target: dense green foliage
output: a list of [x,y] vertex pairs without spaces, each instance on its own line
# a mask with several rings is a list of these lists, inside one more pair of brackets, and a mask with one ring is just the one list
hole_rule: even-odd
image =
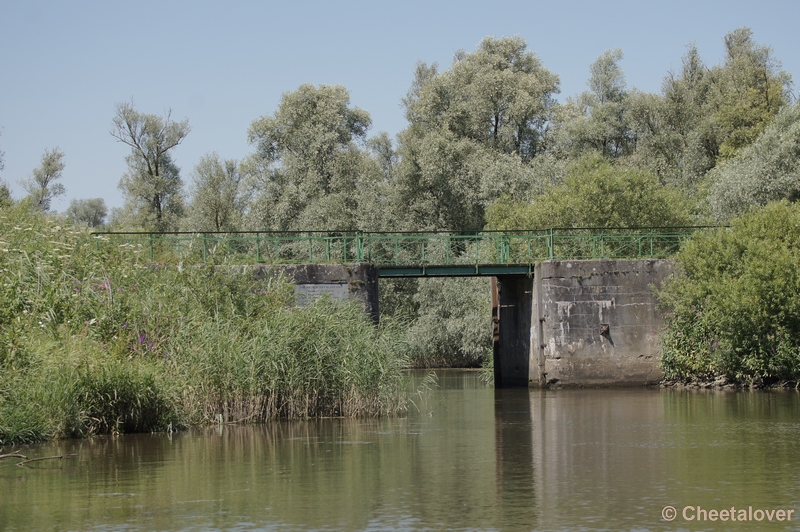
[[224,265],[179,269],[158,267],[132,260],[126,250],[98,244],[83,231],[61,226],[56,219],[32,212],[26,203],[0,211],[0,443],[100,433],[156,430],[207,422],[254,422],[280,417],[375,415],[403,408],[399,391],[404,349],[402,335],[387,323],[376,329],[360,307],[323,301],[310,308],[292,308],[292,287],[279,279],[256,282],[252,277],[226,271]]
[[679,191],[661,185],[656,177],[643,170],[614,167],[608,160],[598,156],[591,156],[576,163],[563,183],[549,187],[531,202],[517,202],[507,196],[492,204],[487,215],[489,229],[569,228],[614,227],[619,228],[688,225],[692,220],[688,208],[688,201]]
[[80,225],[84,224],[91,228],[99,228],[103,226],[108,212],[105,202],[102,198],[92,198],[90,199],[82,199],[72,200],[69,206],[65,212],[67,219],[74,224]]
[[751,207],[782,199],[794,201],[800,198],[800,103],[783,108],[761,135],[750,145],[742,149],[737,157],[714,169],[709,175],[709,180],[712,184],[708,199],[710,209],[715,218],[720,221],[725,221],[744,212]]
[[685,245],[677,257],[679,271],[659,294],[666,311],[668,328],[663,336],[663,367],[667,378],[683,380],[708,379],[723,376],[732,381],[761,384],[800,378],[800,206],[783,201],[750,213],[734,221],[731,227],[700,233]]
[[[387,311],[405,316],[407,320],[405,331],[408,348],[408,363],[414,367],[478,367],[491,361],[491,338],[486,331],[491,329],[491,305],[489,297],[489,283],[487,278],[446,278],[440,279],[406,280],[381,280],[381,307],[392,305]],[[410,301],[397,301],[397,295],[409,297]],[[410,308],[414,319],[408,320],[408,314]]]

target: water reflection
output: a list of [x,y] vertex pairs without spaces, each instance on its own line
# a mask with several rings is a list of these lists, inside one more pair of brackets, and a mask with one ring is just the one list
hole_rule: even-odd
[[[800,425],[800,402],[796,393],[703,393],[668,390],[495,390],[484,385],[476,372],[439,372],[439,388],[416,394],[411,412],[406,418],[356,420],[334,419],[276,423],[252,427],[218,427],[168,435],[138,435],[65,442],[19,449],[32,457],[77,453],[76,459],[39,462],[24,470],[8,460],[0,461],[0,529],[130,530],[285,529],[375,530],[457,529],[538,529],[542,530],[613,529],[664,530],[690,526],[661,520],[661,510],[667,503],[675,506],[797,508]],[[782,525],[795,529],[800,518]]]

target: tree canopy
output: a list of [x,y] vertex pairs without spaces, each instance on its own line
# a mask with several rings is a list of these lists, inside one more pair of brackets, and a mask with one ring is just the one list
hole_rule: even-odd
[[65,213],[68,219],[77,224],[85,224],[91,228],[98,228],[104,225],[108,211],[105,202],[102,198],[93,198],[89,199],[80,199],[72,200],[68,208]]
[[64,159],[64,153],[57,147],[45,151],[41,159],[40,165],[34,170],[30,178],[22,180],[20,183],[27,193],[34,208],[46,212],[50,210],[52,200],[65,194],[66,190],[63,184],[55,182],[62,178],[65,166]]
[[531,203],[514,201],[506,196],[491,206],[488,213],[489,229],[504,229],[587,228],[613,227],[617,228],[688,225],[692,219],[686,208],[687,199],[677,190],[661,186],[657,178],[646,171],[616,167],[597,154],[586,158],[576,163],[563,183],[550,187]]
[[172,160],[171,151],[183,141],[190,131],[188,119],[179,122],[173,121],[170,110],[163,116],[141,113],[134,108],[132,103],[119,103],[116,107],[116,114],[113,119],[112,137],[130,147],[132,152],[126,159],[128,170],[118,184],[125,199],[125,214],[130,223],[139,227],[166,230],[176,228],[184,209],[182,186],[179,169]]
[[261,228],[286,229],[353,229],[355,210],[354,193],[363,158],[358,146],[364,144],[371,121],[368,112],[350,106],[349,92],[343,87],[322,85],[317,87],[305,83],[295,91],[285,93],[274,115],[261,117],[251,124],[248,134],[249,142],[257,148],[247,165],[252,184],[256,189],[251,215],[251,224]]

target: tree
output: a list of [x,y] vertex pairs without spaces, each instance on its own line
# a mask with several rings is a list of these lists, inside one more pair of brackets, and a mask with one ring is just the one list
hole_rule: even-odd
[[237,162],[233,160],[221,160],[217,152],[203,156],[195,167],[193,174],[193,184],[187,224],[189,229],[199,231],[229,231],[238,230],[245,209],[241,174]]
[[710,188],[708,197],[711,214],[719,221],[724,222],[757,206],[763,206],[770,202],[783,199],[794,201],[800,199],[800,102],[782,109],[765,130],[753,143],[737,152],[735,156],[709,173]]
[[0,180],[0,207],[8,206],[13,204],[13,200],[11,196],[10,186],[4,181]]
[[399,156],[393,142],[384,131],[367,141],[367,153],[362,159],[355,195],[357,206],[355,217],[355,225],[359,230],[368,231],[389,231],[396,230],[398,226],[397,205],[397,169],[399,162]]
[[398,205],[408,228],[462,230],[479,228],[484,224],[484,206],[498,196],[500,190],[514,190],[523,196],[536,180],[525,167],[545,150],[544,140],[554,96],[558,91],[558,76],[546,70],[520,37],[497,39],[488,37],[481,42],[474,53],[458,52],[450,69],[440,73],[436,66],[418,65],[412,86],[404,100],[409,126],[400,136],[401,163],[398,169]]
[[162,118],[156,115],[140,113],[130,103],[118,103],[110,135],[131,148],[131,154],[127,157],[128,171],[122,178],[119,184],[126,201],[126,209],[138,225],[159,230],[165,230],[175,227],[183,211],[182,184],[178,168],[172,160],[171,151],[183,141],[190,131],[188,120],[177,122],[172,120],[170,110]]
[[717,106],[715,117],[725,136],[720,148],[720,155],[726,159],[732,157],[738,150],[754,141],[778,111],[787,103],[790,93],[791,79],[788,74],[780,70],[780,62],[774,59],[771,47],[756,44],[752,37],[752,31],[746,26],[735,30],[725,36],[726,61],[723,66],[712,69],[711,74]]
[[664,79],[662,95],[641,94],[635,91],[628,94],[626,106],[631,138],[635,141],[635,153],[631,152],[627,162],[632,165],[645,168],[659,176],[663,183],[680,187],[691,193],[697,194],[704,175],[719,163],[731,159],[739,151],[753,143],[790,99],[790,76],[782,71],[770,48],[754,42],[750,28],[740,28],[724,36],[726,56],[723,64],[709,68],[704,65],[695,46],[691,45],[683,60],[682,69],[677,73],[671,73]]
[[85,224],[91,228],[97,228],[103,226],[108,212],[105,202],[102,198],[92,198],[90,199],[76,199],[72,200],[65,213],[72,222],[78,224]]
[[168,153],[160,158],[159,175],[150,175],[144,159],[133,151],[126,159],[128,170],[120,180],[119,186],[125,199],[119,218],[123,225],[161,231],[176,230],[184,214],[185,209],[180,171]]
[[512,153],[527,162],[542,150],[542,136],[547,122],[549,109],[554,104],[553,95],[558,92],[558,77],[544,68],[534,53],[528,51],[525,41],[519,37],[498,39],[487,36],[473,53],[458,52],[450,69],[438,75],[436,66],[428,67],[422,64],[417,67],[414,83],[404,102],[411,129],[418,128],[428,131],[446,129],[457,138],[467,138],[486,145],[499,152]]
[[636,92],[629,96],[629,115],[636,142],[636,152],[632,157],[631,164],[647,169],[657,175],[664,184],[681,187],[690,192],[694,192],[703,175],[715,166],[721,141],[721,131],[715,122],[711,94],[711,79],[695,45],[691,45],[683,58],[681,72],[667,74],[662,85],[663,95],[648,94]]
[[19,181],[28,194],[33,206],[41,211],[46,212],[50,210],[52,200],[66,193],[63,184],[54,182],[62,178],[62,174],[65,167],[64,158],[64,153],[57,148],[46,150],[42,157],[40,165],[33,172],[33,177]]
[[590,77],[587,83],[590,90],[558,107],[554,113],[555,129],[553,136],[556,150],[569,157],[579,157],[589,152],[600,152],[604,157],[614,158],[630,154],[634,150],[635,144],[628,119],[629,109],[625,78],[619,63],[623,57],[622,49],[614,49],[605,51],[590,67]]
[[414,321],[409,323],[407,333],[411,363],[416,367],[479,367],[491,358],[491,305],[487,278],[469,278],[419,279],[418,289],[413,298],[419,313]]
[[688,224],[690,220],[685,197],[678,191],[661,185],[656,177],[645,171],[616,166],[598,154],[581,159],[574,165],[569,177],[562,183],[549,188],[531,203],[517,202],[504,198],[494,203],[488,210],[489,229],[543,229],[555,227],[619,227],[679,226]]
[[364,143],[371,120],[367,112],[357,107],[351,107],[349,93],[343,86],[312,85],[304,84],[295,91],[284,94],[278,109],[273,116],[262,117],[252,123],[249,132],[249,140],[256,148],[256,152],[245,165],[255,194],[251,210],[252,225],[259,228],[288,229],[320,229],[343,230],[354,229],[356,206],[354,192],[365,155],[356,143]]

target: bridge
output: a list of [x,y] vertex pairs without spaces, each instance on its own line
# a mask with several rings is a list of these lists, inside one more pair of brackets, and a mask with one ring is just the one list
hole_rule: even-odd
[[536,263],[551,260],[587,260],[665,258],[675,254],[684,240],[701,227],[648,227],[644,228],[559,228],[519,231],[401,232],[247,231],[221,232],[95,232],[97,246],[108,244],[120,246],[141,257],[158,262],[253,264],[334,264],[369,263],[377,268],[379,277],[417,277],[530,275]]
[[658,360],[659,333],[663,326],[653,291],[672,271],[671,258],[685,240],[702,227],[650,227],[642,228],[558,228],[524,231],[420,232],[173,232],[94,232],[96,246],[113,246],[141,260],[163,264],[192,264],[249,265],[256,277],[282,272],[295,281],[295,295],[299,305],[323,292],[333,297],[361,300],[376,322],[378,318],[378,287],[380,278],[470,276],[491,276],[491,285],[495,386],[599,385],[628,385],[658,382],[662,376]]

